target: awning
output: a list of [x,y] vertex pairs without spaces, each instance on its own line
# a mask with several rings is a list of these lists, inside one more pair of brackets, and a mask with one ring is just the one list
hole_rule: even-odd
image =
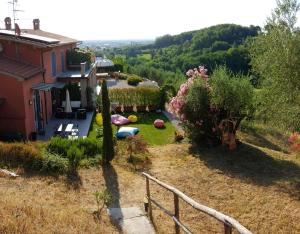
[[65,83],[60,82],[56,82],[54,83],[49,83],[51,84],[44,83],[40,83],[36,85],[35,85],[31,88],[34,90],[45,91],[49,91],[53,88],[55,88],[62,89],[65,85]]

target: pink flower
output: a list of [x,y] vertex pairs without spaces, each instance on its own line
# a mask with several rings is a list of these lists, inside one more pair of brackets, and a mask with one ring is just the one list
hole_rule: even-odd
[[187,76],[189,77],[193,76],[194,72],[192,69],[189,69],[186,73]]

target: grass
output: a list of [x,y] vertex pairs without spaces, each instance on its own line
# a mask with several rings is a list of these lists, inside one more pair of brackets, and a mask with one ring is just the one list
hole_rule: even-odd
[[148,61],[152,60],[151,59],[151,54],[147,53],[144,53],[137,56],[139,57],[137,58],[142,59]]
[[85,170],[80,171],[81,185],[80,189],[76,190],[69,186],[63,177],[57,178],[36,176],[25,174],[15,180],[0,178],[0,221],[0,233],[88,233],[118,233],[117,228],[112,224],[106,212],[102,212],[100,219],[96,216],[97,204],[93,194],[96,190],[103,189],[105,182],[98,169]]
[[[139,128],[140,132],[138,133],[151,145],[163,145],[172,143],[174,140],[174,135],[175,129],[171,122],[161,113],[147,112],[141,112],[137,113],[128,113],[122,114],[126,117],[127,117],[131,114],[135,114],[138,118],[138,122],[127,125],[125,126],[130,126]],[[153,123],[155,119],[161,119],[165,121],[165,126],[167,126],[163,129],[158,129],[153,126]],[[94,120],[91,127],[89,134],[89,137],[96,138],[96,130],[98,126]],[[115,126],[113,128],[114,134],[116,133],[117,129]]]
[[[147,165],[147,171],[160,180],[174,186],[201,204],[211,207],[234,218],[247,228],[254,233],[300,233],[300,157],[295,154],[289,153],[285,143],[284,133],[281,138],[277,136],[278,132],[272,132],[265,130],[238,133],[242,142],[235,151],[230,151],[225,147],[219,147],[208,149],[196,149],[185,143],[149,147],[149,158],[152,162]],[[75,190],[69,182],[62,178],[39,177],[25,174],[15,180],[0,178],[0,233],[117,233],[118,231],[110,222],[104,211],[101,220],[95,219],[96,202],[93,193],[97,190],[109,189],[115,199],[112,207],[125,207],[138,206],[142,209],[145,192],[145,181],[140,174],[126,166],[119,164],[118,160],[113,160],[112,165],[101,168],[79,169],[79,187]],[[180,219],[185,224],[195,233],[223,233],[223,225],[207,215],[197,212],[180,200]],[[154,223],[158,233],[174,233],[174,222],[153,204]],[[165,208],[173,212],[173,194],[150,182],[151,198],[157,201]],[[141,125],[153,120],[147,115],[145,120],[140,116]],[[126,157],[122,153],[118,157]]]
[[[236,151],[232,152],[222,147],[192,151],[189,144],[168,145],[161,148],[152,148],[152,166],[149,172],[159,179],[177,188],[200,203],[213,208],[236,219],[243,225],[254,233],[300,233],[300,158],[293,154],[287,154],[243,142]],[[183,202],[180,202],[180,216],[183,222],[196,233],[222,233],[223,225],[210,217],[194,210]],[[160,187],[151,183],[151,197],[170,210],[173,211],[173,195]],[[154,219],[158,233],[173,233],[175,224],[155,206],[154,211]]]

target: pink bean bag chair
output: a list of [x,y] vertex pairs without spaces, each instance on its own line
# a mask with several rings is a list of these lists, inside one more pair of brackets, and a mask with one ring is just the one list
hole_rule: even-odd
[[130,122],[127,118],[123,116],[118,114],[115,114],[111,116],[111,120],[112,124],[119,125],[117,126],[128,124]]
[[164,128],[165,127],[164,123],[165,124],[163,120],[159,119],[156,119],[154,122],[154,126],[157,128]]

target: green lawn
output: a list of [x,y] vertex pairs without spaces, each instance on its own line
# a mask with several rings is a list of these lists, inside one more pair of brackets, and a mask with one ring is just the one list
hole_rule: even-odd
[[[143,137],[150,145],[163,145],[168,144],[174,142],[174,135],[175,129],[174,127],[168,119],[161,113],[146,112],[144,113],[124,113],[123,116],[127,117],[131,114],[135,114],[138,118],[138,122],[133,124],[125,125],[128,126],[136,127],[140,129],[139,135]],[[162,129],[158,129],[153,126],[153,123],[155,119],[164,119],[166,128]],[[89,137],[95,138],[96,136],[96,129],[98,127],[94,119],[89,133]],[[117,129],[114,125],[113,128],[114,134],[116,133]]]

